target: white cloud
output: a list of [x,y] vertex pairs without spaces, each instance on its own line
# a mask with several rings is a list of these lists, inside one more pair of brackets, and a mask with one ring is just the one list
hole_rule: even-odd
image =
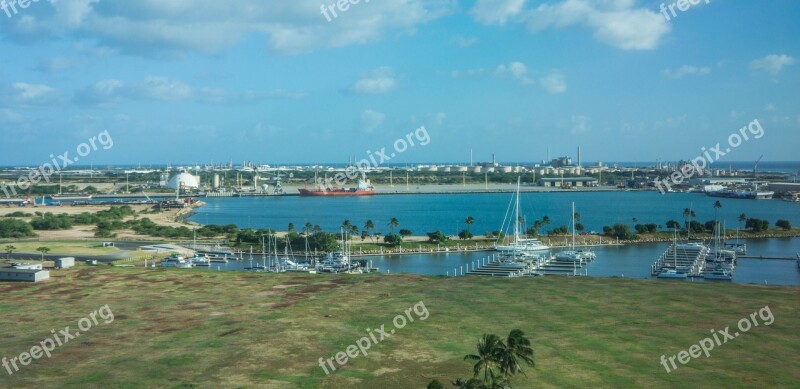
[[381,67],[370,72],[360,79],[347,90],[351,93],[358,94],[381,94],[386,93],[392,90],[396,87],[397,83],[394,77],[393,70],[388,67]]
[[373,132],[376,129],[384,122],[385,118],[385,114],[378,112],[367,109],[361,115],[361,121],[364,132],[369,133]]
[[[536,72],[529,69],[524,63],[518,61],[514,61],[508,64],[499,64],[492,72],[482,68],[463,71],[451,71],[452,78],[459,78],[469,76],[482,76],[490,74],[496,77],[510,77],[519,81],[521,85],[527,86],[536,84],[536,82],[531,74]],[[555,69],[538,79],[538,83],[541,88],[551,94],[558,94],[566,92],[567,88],[566,77],[560,70]]]
[[764,108],[764,111],[770,112],[772,111],[776,111],[777,109],[772,103],[768,103]]
[[584,134],[590,130],[590,118],[582,115],[573,115],[571,118],[571,130],[570,130],[573,135]]
[[594,31],[594,37],[604,43],[625,50],[650,50],[658,47],[663,37],[670,31],[670,27],[663,17],[656,12],[645,8],[635,8],[635,0],[565,0],[552,3],[547,3],[527,12],[524,18],[529,29],[535,33],[550,28],[564,28],[576,25],[580,25],[588,27]]
[[690,75],[706,75],[710,73],[710,67],[698,67],[689,65],[685,65],[675,70],[669,69],[665,69],[662,73],[663,76],[672,79],[679,79],[685,76]]
[[120,80],[110,79],[98,81],[93,85],[76,93],[75,100],[80,105],[96,105],[101,106],[126,100],[165,101],[192,101],[216,104],[244,104],[271,98],[289,98],[293,99],[306,97],[303,92],[278,89],[269,91],[247,91],[239,93],[231,93],[222,89],[205,87],[194,87],[184,82],[160,76],[150,76],[139,82],[129,85]]
[[6,108],[2,108],[4,109],[0,109],[0,122],[19,123],[23,121],[23,117],[18,113]]
[[477,22],[488,24],[496,24],[501,25],[505,24],[507,20],[516,16],[521,13],[525,4],[526,0],[477,0],[469,12]]
[[451,13],[458,7],[454,1],[407,0],[362,2],[328,23],[320,11],[320,0],[273,1],[253,0],[239,0],[233,3],[216,0],[51,0],[40,2],[26,10],[25,14],[0,23],[0,34],[9,39],[22,42],[49,37],[91,37],[98,46],[131,54],[177,56],[193,53],[216,53],[252,35],[262,37],[271,51],[283,53],[301,53],[320,48],[340,47],[377,41],[387,34],[413,34],[418,26]]
[[437,113],[433,115],[433,119],[436,124],[441,124],[446,120],[447,116],[448,115],[444,112],[437,112]]
[[778,75],[782,71],[783,67],[794,64],[795,59],[787,55],[783,54],[781,55],[768,55],[764,58],[753,60],[750,64],[751,68],[757,70],[763,70],[773,75]]
[[510,75],[512,77],[516,79],[523,85],[529,85],[534,82],[528,77],[528,70],[525,64],[516,61],[510,63],[507,65],[502,64],[498,66],[495,70],[494,74],[500,76]]
[[561,72],[557,70],[553,70],[547,75],[539,79],[539,83],[541,87],[549,93],[554,94],[560,94],[566,92],[567,88],[566,79],[565,75]]
[[458,46],[462,48],[466,48],[471,46],[477,43],[478,39],[474,37],[455,36],[457,37],[452,38],[450,42],[453,44]]
[[6,91],[6,99],[9,103],[24,106],[48,104],[54,101],[58,98],[58,92],[55,88],[42,84],[33,84],[18,82],[11,85],[11,89]]

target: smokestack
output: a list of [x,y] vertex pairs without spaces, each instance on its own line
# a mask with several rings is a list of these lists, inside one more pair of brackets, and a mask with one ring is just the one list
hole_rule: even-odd
[[581,148],[582,147],[578,146],[577,162],[577,166],[580,167],[581,167]]

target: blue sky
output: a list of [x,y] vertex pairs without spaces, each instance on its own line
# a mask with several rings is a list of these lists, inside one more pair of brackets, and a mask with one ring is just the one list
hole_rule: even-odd
[[216,0],[40,0],[10,16],[0,9],[0,165],[40,164],[107,129],[114,142],[112,149],[94,152],[82,162],[101,164],[200,163],[249,160],[261,163],[338,163],[387,146],[422,125],[429,131],[431,143],[405,151],[390,162],[467,162],[472,148],[475,160],[487,160],[496,152],[498,161],[539,161],[549,155],[573,155],[580,144],[585,161],[670,161],[693,158],[757,118],[766,135],[745,142],[720,160],[796,160],[800,137],[799,2],[790,0],[745,1],[713,0],[693,6],[667,21],[659,11],[660,1],[608,0],[495,1],[363,0],[328,22],[319,9],[333,0],[243,0],[229,3]]

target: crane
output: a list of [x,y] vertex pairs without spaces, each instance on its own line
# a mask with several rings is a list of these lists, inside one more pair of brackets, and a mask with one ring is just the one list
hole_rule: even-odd
[[754,180],[758,179],[757,178],[757,168],[759,163],[762,159],[764,155],[762,154],[755,163],[754,165],[753,172]]

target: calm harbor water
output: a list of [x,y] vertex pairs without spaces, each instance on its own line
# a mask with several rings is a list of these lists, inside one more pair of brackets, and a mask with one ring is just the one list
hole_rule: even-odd
[[[592,248],[597,254],[597,260],[580,270],[581,274],[598,277],[607,277],[650,278],[650,265],[667,249],[668,243],[653,243],[624,246],[609,246]],[[426,275],[452,275],[462,267],[467,273],[467,267],[492,255],[492,252],[454,252],[452,253],[395,255],[357,258],[372,261],[372,266],[379,268],[380,273],[406,273]],[[761,259],[739,258],[733,282],[744,284],[750,283],[776,285],[800,285],[800,271],[795,260]],[[748,256],[787,257],[800,253],[800,238],[783,238],[779,239],[762,239],[746,241],[748,248]],[[246,253],[243,261],[231,261],[227,264],[212,264],[211,270],[240,270],[264,263],[262,257],[254,254],[252,262]],[[686,282],[710,282],[698,279]]]
[[[373,220],[379,232],[389,233],[388,221],[394,216],[400,220],[400,228],[411,229],[417,236],[437,229],[452,235],[465,228],[463,220],[472,215],[476,223],[470,228],[477,233],[498,230],[511,200],[512,194],[385,195],[370,197],[332,198],[273,197],[261,198],[206,198],[207,205],[198,209],[191,220],[204,224],[235,224],[241,227],[285,229],[292,222],[299,229],[307,222],[320,225],[326,231],[336,231],[345,218],[360,226],[368,219]],[[575,202],[586,230],[601,230],[603,226],[618,223],[631,224],[634,217],[641,223],[665,224],[670,219],[682,221],[683,208],[692,208],[698,216],[696,220],[703,222],[714,218],[713,202],[719,200],[723,206],[717,213],[730,229],[740,225],[737,219],[740,214],[766,219],[772,224],[778,219],[787,219],[795,226],[800,225],[800,204],[776,200],[761,201],[711,198],[702,194],[680,193],[663,195],[653,192],[557,192],[553,193],[522,193],[521,208],[528,221],[548,216],[552,221],[548,228],[569,224],[571,201]],[[650,266],[666,249],[669,242],[625,246],[595,247],[599,258],[584,269],[589,276],[650,278]],[[469,253],[419,254],[367,258],[382,272],[439,275],[452,274],[455,268],[468,265],[488,256],[489,252]],[[795,261],[775,260],[741,259],[733,282],[784,285],[800,285],[800,274]],[[749,256],[793,257],[800,252],[800,238],[747,240]],[[251,266],[248,259],[211,267],[232,270]],[[254,256],[253,264],[261,264],[261,258]]]
[[[416,235],[438,230],[453,236],[465,228],[464,220],[471,215],[476,222],[470,228],[477,234],[499,230],[513,194],[483,194],[382,195],[378,196],[329,198],[315,197],[273,197],[205,198],[206,206],[199,208],[190,220],[203,224],[235,224],[242,228],[271,228],[284,231],[291,222],[300,230],[305,223],[320,225],[325,231],[337,231],[343,220],[348,219],[355,225],[363,226],[366,220],[371,219],[380,233],[389,233],[388,221],[393,217],[399,218],[401,228],[409,229]],[[683,221],[682,211],[686,208],[692,208],[697,214],[696,220],[702,222],[714,219],[714,202],[719,200],[723,206],[718,211],[718,217],[730,230],[742,224],[737,220],[740,214],[767,220],[772,224],[779,219],[787,219],[795,226],[800,225],[800,204],[777,200],[750,200],[715,198],[696,193],[672,193],[665,195],[650,191],[649,192],[573,192],[521,193],[521,212],[530,225],[536,220],[548,215],[552,223],[543,230],[570,224],[571,203],[574,201],[586,231],[601,231],[603,226],[621,223],[632,225],[635,217],[640,224],[651,223],[663,225],[669,220]]]

